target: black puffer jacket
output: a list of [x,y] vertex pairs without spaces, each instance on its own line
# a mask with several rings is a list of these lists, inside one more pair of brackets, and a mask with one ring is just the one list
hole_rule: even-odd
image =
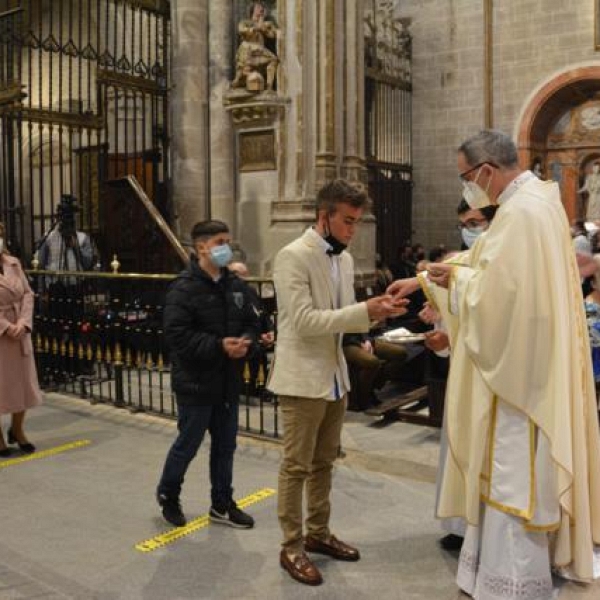
[[216,282],[200,267],[193,256],[190,264],[171,285],[167,293],[164,315],[164,328],[166,341],[170,351],[172,387],[179,403],[201,405],[237,402],[241,391],[244,359],[230,359],[223,349],[221,340],[225,337],[249,337],[253,342],[248,356],[256,349],[259,327],[257,316],[248,297],[247,284],[226,269],[221,269],[221,278]]

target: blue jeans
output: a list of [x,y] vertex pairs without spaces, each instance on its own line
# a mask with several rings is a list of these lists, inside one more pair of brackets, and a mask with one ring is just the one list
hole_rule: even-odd
[[162,476],[157,489],[157,493],[172,498],[179,497],[187,468],[196,455],[207,429],[211,436],[210,464],[211,495],[212,505],[218,509],[226,509],[232,500],[233,459],[236,446],[236,439],[238,427],[238,403],[226,405],[200,406],[178,404],[178,426],[179,434],[168,453]]

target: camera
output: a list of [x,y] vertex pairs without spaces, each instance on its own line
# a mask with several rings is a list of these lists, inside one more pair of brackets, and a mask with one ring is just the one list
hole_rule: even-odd
[[76,226],[75,215],[79,210],[76,199],[73,195],[67,194],[63,194],[56,210],[56,214],[58,219],[58,228],[63,237],[71,237],[76,235]]

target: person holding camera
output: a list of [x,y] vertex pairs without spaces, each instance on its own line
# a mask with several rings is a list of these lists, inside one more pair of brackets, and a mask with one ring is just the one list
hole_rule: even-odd
[[76,222],[75,215],[78,210],[75,197],[64,193],[57,209],[57,221],[55,225],[43,240],[38,250],[39,265],[41,269],[52,271],[78,271],[89,270],[93,263],[93,247],[89,236],[85,233],[76,229]]

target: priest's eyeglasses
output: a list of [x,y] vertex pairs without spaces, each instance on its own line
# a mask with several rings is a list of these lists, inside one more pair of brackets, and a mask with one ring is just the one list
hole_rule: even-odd
[[500,168],[495,163],[488,161],[484,161],[479,163],[473,167],[463,172],[458,175],[459,180],[463,182],[468,182],[469,180],[468,175],[479,169],[486,164],[491,166],[495,168]]

